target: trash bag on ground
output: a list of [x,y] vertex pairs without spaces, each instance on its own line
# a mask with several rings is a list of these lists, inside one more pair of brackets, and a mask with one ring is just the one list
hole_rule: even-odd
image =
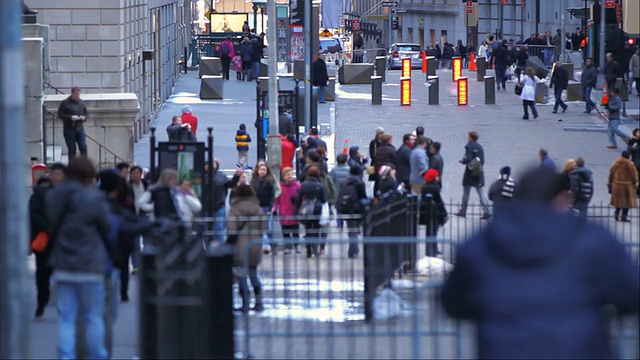
[[373,301],[373,311],[374,319],[378,319],[381,320],[394,318],[400,316],[402,312],[403,307],[403,303],[400,297],[392,290],[386,287]]
[[422,257],[416,264],[416,268],[420,274],[435,275],[443,275],[447,273],[453,269],[453,265],[439,258],[435,257]]

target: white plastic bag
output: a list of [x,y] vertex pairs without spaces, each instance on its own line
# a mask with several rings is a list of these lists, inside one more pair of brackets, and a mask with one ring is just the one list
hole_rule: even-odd
[[397,317],[401,315],[403,306],[401,298],[390,289],[386,288],[373,300],[373,314],[375,319],[389,319]]
[[432,275],[443,275],[449,272],[453,267],[453,265],[439,258],[435,257],[423,257],[416,263],[416,267],[417,271],[423,274]]
[[262,245],[261,249],[262,253],[267,254],[271,253],[271,245],[270,245],[268,236],[265,233],[262,237]]
[[328,227],[330,223],[331,218],[331,214],[330,210],[329,205],[326,201],[325,203],[323,203],[321,212],[320,217],[320,226],[323,227]]

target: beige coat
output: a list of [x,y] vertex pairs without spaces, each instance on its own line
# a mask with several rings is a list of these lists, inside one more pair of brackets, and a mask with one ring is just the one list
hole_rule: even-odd
[[640,57],[636,54],[634,54],[631,58],[629,63],[629,67],[630,71],[632,74],[633,78],[637,79],[640,78]]
[[622,156],[615,161],[610,170],[609,179],[609,184],[611,187],[611,205],[617,208],[633,208],[637,206],[636,195],[636,188],[638,185],[638,173],[633,163]]
[[[261,260],[261,236],[267,232],[267,220],[263,214],[259,205],[259,200],[254,196],[249,197],[244,197],[232,198],[230,209],[227,220],[227,232],[229,236],[237,235],[238,237],[235,247],[234,266],[245,267],[245,257],[248,256],[250,267],[257,267]],[[247,247],[250,247],[247,254]]]

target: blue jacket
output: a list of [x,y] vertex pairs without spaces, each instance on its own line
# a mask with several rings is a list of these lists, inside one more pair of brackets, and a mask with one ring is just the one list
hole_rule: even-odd
[[547,155],[546,155],[542,158],[541,159],[541,166],[546,167],[548,167],[554,170],[554,171],[556,170],[556,166],[553,160]]
[[604,305],[613,304],[622,312],[638,313],[640,299],[639,268],[632,261],[622,245],[604,228],[590,224],[568,214],[560,214],[546,206],[521,203],[495,218],[478,234],[466,242],[458,249],[455,267],[449,276],[442,293],[443,304],[448,314],[457,318],[477,321],[478,358],[583,358],[611,358],[608,335],[600,311]]
[[417,146],[411,151],[410,160],[410,169],[411,169],[409,178],[410,184],[417,184],[421,185],[425,183],[424,177],[423,173],[429,169],[428,159],[425,152],[423,148]]

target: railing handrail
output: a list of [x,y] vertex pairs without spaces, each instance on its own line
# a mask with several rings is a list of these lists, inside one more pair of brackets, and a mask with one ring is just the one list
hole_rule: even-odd
[[47,88],[54,90],[56,93],[57,94],[66,94],[63,91],[58,88],[54,86],[48,82],[44,81],[46,82],[43,82],[43,85]]

